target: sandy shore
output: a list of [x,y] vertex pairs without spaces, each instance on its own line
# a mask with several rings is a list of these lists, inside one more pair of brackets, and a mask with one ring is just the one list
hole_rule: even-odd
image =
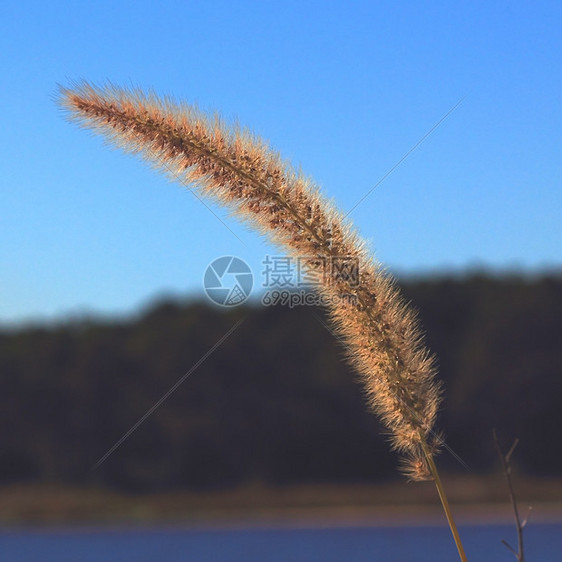
[[[5,527],[27,525],[136,525],[140,524],[230,528],[243,527],[308,527],[434,525],[445,524],[444,516],[432,483],[417,483],[393,482],[374,485],[322,485],[281,487],[277,488],[255,485],[230,490],[207,492],[179,491],[153,494],[127,494],[101,489],[48,486],[15,486],[0,488],[0,524]],[[464,525],[513,523],[513,514],[505,489],[493,480],[462,478],[448,481],[449,499],[458,523]],[[530,523],[562,523],[562,482],[541,480],[520,482],[520,513],[526,516],[528,507],[532,506]]]

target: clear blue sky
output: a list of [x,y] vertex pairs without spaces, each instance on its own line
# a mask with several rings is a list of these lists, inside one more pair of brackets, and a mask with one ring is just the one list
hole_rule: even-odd
[[147,87],[193,102],[251,127],[322,185],[325,194],[349,211],[462,97],[461,105],[351,213],[355,224],[381,261],[402,275],[478,267],[535,272],[562,266],[562,4],[558,2],[343,2],[317,1],[111,2],[3,2],[0,6],[0,59],[2,63],[0,150],[1,189],[0,264],[0,324],[84,312],[123,314],[165,293],[202,295],[202,275],[210,260],[222,255],[238,255],[259,272],[264,255],[279,253],[216,206],[212,208],[244,242],[240,242],[189,191],[164,179],[136,159],[103,146],[102,141],[65,122],[52,100],[57,84],[79,79]]

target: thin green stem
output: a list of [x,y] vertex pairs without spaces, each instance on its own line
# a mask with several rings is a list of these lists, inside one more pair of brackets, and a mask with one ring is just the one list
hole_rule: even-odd
[[432,455],[429,449],[424,436],[422,435],[421,444],[438,492],[445,514],[457,548],[460,558],[462,562],[467,562],[467,558],[449,505],[445,491]]

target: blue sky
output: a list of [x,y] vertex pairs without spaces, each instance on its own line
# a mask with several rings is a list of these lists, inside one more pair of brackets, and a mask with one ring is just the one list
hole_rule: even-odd
[[321,184],[325,194],[348,211],[460,100],[464,101],[350,215],[380,260],[401,275],[485,268],[535,273],[561,267],[562,155],[562,5],[558,2],[350,2],[308,1],[168,2],[16,2],[5,0],[0,7],[0,55],[4,79],[0,91],[3,113],[0,132],[2,191],[0,238],[0,324],[83,313],[123,314],[163,294],[201,296],[204,269],[216,256],[235,255],[245,259],[258,275],[265,255],[279,255],[265,240],[213,205],[214,212],[242,239],[242,243],[186,189],[171,183],[133,157],[108,149],[101,140],[67,123],[53,102],[56,84],[79,79],[145,87],[192,102],[250,127]]

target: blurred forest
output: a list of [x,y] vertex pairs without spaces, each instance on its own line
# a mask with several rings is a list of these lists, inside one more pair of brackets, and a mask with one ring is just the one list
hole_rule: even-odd
[[[133,318],[117,321],[94,319],[0,331],[0,483],[95,484],[129,492],[146,491],[223,489],[248,483],[283,484],[375,482],[395,477],[397,462],[374,415],[366,409],[361,387],[344,359],[344,350],[327,328],[322,309],[251,306],[220,310],[203,302],[160,301]],[[419,310],[430,348],[437,354],[446,392],[439,423],[451,448],[478,474],[494,471],[498,463],[491,438],[494,426],[506,444],[518,436],[517,471],[532,476],[562,476],[562,451],[559,435],[562,394],[562,276],[552,275],[535,278],[474,276],[459,278],[432,278],[401,283],[406,295]],[[89,470],[240,318],[245,320],[97,470]],[[460,473],[466,470],[445,451],[438,460],[445,471]]]

